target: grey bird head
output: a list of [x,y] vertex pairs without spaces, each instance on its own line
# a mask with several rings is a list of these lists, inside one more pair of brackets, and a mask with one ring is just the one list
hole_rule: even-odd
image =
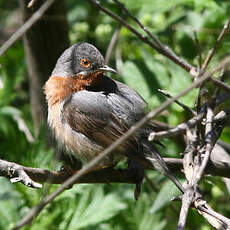
[[74,77],[78,75],[85,75],[93,73],[99,71],[116,73],[116,71],[106,65],[105,61],[103,57],[96,47],[88,43],[84,42],[82,43],[78,43],[73,45],[69,48],[65,50],[61,56],[60,56],[52,73],[52,77],[53,76]]

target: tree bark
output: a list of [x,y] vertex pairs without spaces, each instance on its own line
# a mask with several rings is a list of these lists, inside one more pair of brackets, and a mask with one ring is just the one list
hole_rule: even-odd
[[[35,23],[29,31],[24,35],[23,40],[24,47],[29,77],[30,97],[31,108],[33,120],[34,124],[35,134],[37,134],[40,126],[46,119],[47,111],[47,107],[45,102],[45,98],[43,92],[43,85],[50,75],[53,69],[58,58],[65,49],[69,46],[68,29],[68,25],[66,17],[65,0],[58,0],[49,8],[39,21]],[[23,23],[40,7],[44,0],[37,1],[33,9],[28,9],[26,1],[20,0],[20,4],[22,12]]]

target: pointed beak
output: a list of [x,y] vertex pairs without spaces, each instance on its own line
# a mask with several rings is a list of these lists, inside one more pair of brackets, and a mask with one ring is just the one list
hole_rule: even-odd
[[98,69],[104,72],[110,72],[116,74],[117,72],[113,69],[109,67],[106,65]]

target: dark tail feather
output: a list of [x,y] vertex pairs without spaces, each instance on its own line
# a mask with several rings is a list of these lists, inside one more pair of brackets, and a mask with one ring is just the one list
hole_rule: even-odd
[[147,141],[143,144],[144,148],[144,157],[155,169],[163,174],[171,180],[183,194],[185,190],[183,187],[177,179],[168,168],[165,162],[156,148]]

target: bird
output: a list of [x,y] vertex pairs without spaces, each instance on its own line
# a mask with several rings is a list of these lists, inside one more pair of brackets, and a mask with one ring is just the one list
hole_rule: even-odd
[[[145,115],[146,102],[135,90],[123,83],[106,76],[108,72],[115,74],[115,70],[107,65],[104,58],[98,49],[93,45],[86,42],[81,42],[73,45],[64,51],[57,61],[56,65],[51,74],[44,87],[44,91],[48,105],[48,124],[52,131],[58,143],[73,160],[76,159],[84,163],[89,162],[97,156],[106,148],[119,138],[137,122],[142,119]],[[148,141],[148,134],[155,129],[153,123],[149,122],[144,127],[140,129],[130,138],[119,146],[97,166],[98,168],[113,167],[118,162],[125,157],[130,159],[130,167],[142,170],[144,168],[144,164],[148,164],[172,180],[177,187],[183,192],[183,187],[173,174],[169,170],[165,162],[154,145]],[[135,196],[137,200],[139,195],[141,182],[138,182],[136,187]]]

